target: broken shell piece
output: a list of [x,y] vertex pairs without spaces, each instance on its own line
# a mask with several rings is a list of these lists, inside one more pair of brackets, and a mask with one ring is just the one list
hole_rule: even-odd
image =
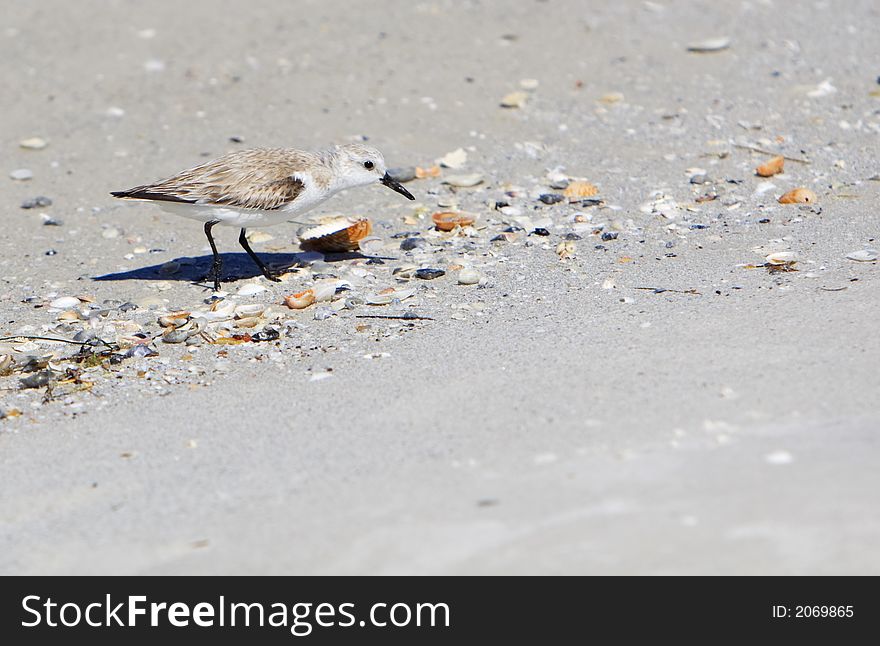
[[876,249],[865,249],[848,253],[846,259],[862,262],[876,262],[878,259],[878,253]]
[[60,321],[67,322],[71,322],[80,320],[80,315],[77,309],[70,309],[64,311],[59,314],[58,319]]
[[48,146],[48,141],[40,137],[32,137],[20,141],[19,144],[21,148],[25,149],[38,150],[42,150]]
[[317,226],[304,231],[300,236],[300,247],[306,251],[333,252],[344,252],[357,250],[360,241],[365,238],[371,233],[372,227],[370,220],[366,218],[340,218],[329,223]]
[[414,295],[416,290],[412,289],[403,289],[399,290],[391,289],[386,289],[379,293],[366,296],[365,299],[366,304],[371,305],[386,305],[396,301],[402,301]]
[[437,212],[431,216],[437,230],[444,231],[451,231],[458,227],[465,227],[473,224],[475,220],[474,216],[456,212]]
[[171,312],[159,317],[158,322],[161,327],[166,328],[176,328],[181,326],[188,322],[191,314],[189,311],[177,311],[175,312]]
[[265,310],[266,305],[259,303],[248,303],[246,304],[242,304],[236,307],[234,311],[234,317],[237,319],[241,319],[261,316]]
[[568,240],[560,242],[556,249],[557,254],[561,260],[569,259],[575,256],[576,252],[576,246],[574,241]]
[[784,168],[784,156],[777,156],[758,166],[755,171],[758,176],[763,177],[769,177],[783,172]]
[[49,303],[49,308],[60,309],[71,309],[80,305],[80,300],[71,296],[63,296],[55,299]]
[[417,179],[432,178],[439,177],[441,172],[440,167],[436,165],[425,168],[416,166],[415,171],[415,176]]
[[436,160],[436,163],[446,168],[457,169],[461,168],[466,164],[468,155],[466,151],[463,148],[459,148]]
[[315,302],[315,297],[312,289],[307,289],[307,290],[285,297],[284,304],[291,309],[304,309]]
[[504,96],[501,100],[500,105],[505,108],[520,108],[524,106],[529,96],[527,92],[519,91],[515,91]]
[[778,198],[778,202],[782,204],[814,204],[817,200],[816,193],[809,189],[801,187],[792,190],[784,194]]
[[787,251],[785,252],[779,252],[770,254],[765,257],[766,262],[771,265],[788,265],[797,261],[796,253]]
[[473,187],[483,182],[483,177],[478,174],[468,174],[466,175],[452,175],[443,180],[443,183],[455,187]]
[[251,316],[237,320],[235,324],[237,328],[245,328],[249,329],[255,327],[263,322],[262,318],[259,316]]
[[563,195],[569,198],[578,198],[591,197],[596,195],[599,193],[599,189],[594,185],[588,182],[582,181],[571,181],[563,191]]
[[314,299],[317,302],[330,301],[335,294],[339,281],[335,279],[320,281],[316,282],[315,286],[311,289]]
[[727,49],[731,43],[731,39],[727,37],[720,37],[716,38],[711,38],[696,42],[693,42],[687,45],[687,50],[691,52],[700,53],[704,53],[720,51]]

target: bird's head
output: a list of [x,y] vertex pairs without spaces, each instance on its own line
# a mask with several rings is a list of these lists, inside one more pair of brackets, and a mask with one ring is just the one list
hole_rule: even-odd
[[338,146],[334,150],[334,155],[341,182],[343,188],[368,185],[379,182],[413,201],[415,197],[399,183],[388,175],[383,155],[377,149],[361,144],[347,144]]

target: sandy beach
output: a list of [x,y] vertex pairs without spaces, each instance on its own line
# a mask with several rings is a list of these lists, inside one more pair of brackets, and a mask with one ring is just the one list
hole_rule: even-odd
[[[520,2],[158,2],[42,0],[8,5],[0,37],[2,234],[0,241],[0,564],[2,574],[879,574],[880,336],[880,158],[880,9],[875,2],[555,0]],[[218,298],[203,280],[212,257],[200,225],[147,204],[114,200],[109,192],[157,180],[232,150],[275,145],[314,150],[358,140],[382,150],[390,167],[430,176],[405,182],[414,203],[380,186],[346,191],[297,221],[261,230],[252,247],[271,265],[291,268],[280,283],[267,282],[237,244],[237,229],[217,230],[230,279]],[[376,240],[368,254],[302,254],[296,232],[334,215],[371,219]],[[189,326],[213,310],[230,314],[182,343],[167,343],[159,319],[179,311]],[[329,300],[294,311],[282,299],[328,281],[338,286]],[[474,225],[438,232],[431,218],[437,211],[471,215]],[[806,202],[782,204],[778,198],[799,187],[813,192]],[[783,172],[758,176],[755,168],[782,155]]]

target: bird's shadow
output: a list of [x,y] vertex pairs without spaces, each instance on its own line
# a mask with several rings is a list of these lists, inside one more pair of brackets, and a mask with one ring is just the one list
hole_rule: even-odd
[[[110,273],[91,277],[95,281],[152,280],[181,281],[196,283],[204,282],[214,260],[210,254],[194,257],[181,257],[158,264],[139,267],[128,271]],[[222,282],[229,282],[261,276],[261,271],[245,253],[221,253],[221,257],[223,261]],[[261,253],[260,258],[272,269],[278,271],[293,271],[309,266],[321,257],[313,252],[300,252],[298,253]],[[383,258],[364,255],[358,252],[323,254],[323,261],[330,263],[346,260],[360,259],[393,260],[392,258]]]

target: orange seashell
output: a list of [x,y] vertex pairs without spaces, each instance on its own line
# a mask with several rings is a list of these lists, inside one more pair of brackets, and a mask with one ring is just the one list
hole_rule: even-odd
[[332,252],[345,252],[357,250],[359,241],[368,236],[373,229],[369,219],[340,218],[340,219],[307,230],[300,235],[300,247],[307,251]]
[[311,288],[284,298],[284,304],[291,309],[304,309],[315,302],[315,297],[314,292]]
[[599,189],[594,185],[588,182],[582,181],[573,181],[563,190],[563,195],[570,198],[582,198],[595,196],[599,193]]
[[784,171],[784,156],[777,156],[758,166],[755,170],[756,174],[761,177],[770,177]]
[[441,171],[440,166],[434,165],[426,168],[420,167],[416,167],[415,171],[415,175],[417,179],[432,178],[440,177]]
[[437,229],[441,231],[451,231],[458,227],[462,227],[472,225],[476,219],[472,216],[455,212],[437,212],[432,215],[432,219]]
[[778,198],[778,202],[782,204],[814,204],[817,200],[817,196],[811,189],[801,187],[792,190],[784,194]]

